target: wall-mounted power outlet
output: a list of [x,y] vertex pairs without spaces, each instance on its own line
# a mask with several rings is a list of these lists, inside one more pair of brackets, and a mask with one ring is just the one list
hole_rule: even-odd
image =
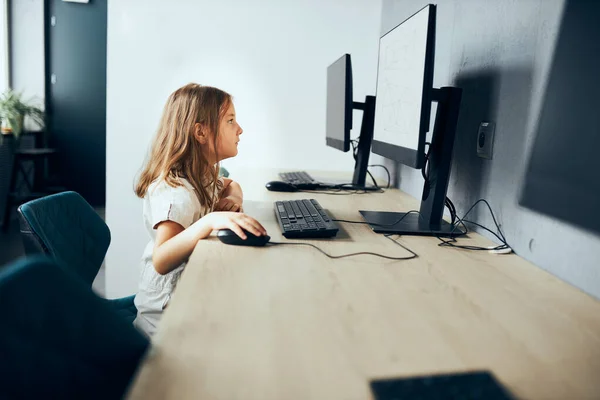
[[477,138],[477,155],[482,158],[491,159],[493,158],[493,146],[494,140],[495,124],[492,122],[482,122],[479,128]]

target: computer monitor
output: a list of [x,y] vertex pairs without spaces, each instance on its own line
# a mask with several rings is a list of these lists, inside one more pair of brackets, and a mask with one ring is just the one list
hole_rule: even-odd
[[[375,96],[365,96],[365,102],[353,102],[351,54],[345,54],[327,67],[326,120],[326,145],[347,153],[352,147],[353,157],[355,162],[352,182],[335,183],[320,179],[316,180],[303,171],[279,173],[283,180],[290,182],[299,188],[307,190],[315,190],[335,188],[369,190],[381,190],[376,186],[366,186],[366,178],[373,131],[375,104]],[[350,136],[353,123],[353,112],[356,108],[363,111],[361,130],[356,146],[354,146]]]
[[353,108],[352,85],[352,75],[351,58],[349,54],[345,54],[327,68],[327,92],[326,115],[326,145],[347,153],[350,149],[350,132],[352,128],[352,114]]
[[[413,168],[422,169],[425,180],[419,213],[401,213],[360,210],[363,216],[375,232],[420,235],[455,236],[461,232],[442,219],[446,197],[453,145],[462,90],[454,87],[433,88],[436,5],[427,5],[380,38],[373,145],[373,152]],[[438,105],[432,140],[426,152],[426,134],[429,130],[431,101],[436,101]]]
[[374,96],[366,96],[365,103],[353,102],[351,54],[345,54],[327,68],[327,97],[326,120],[326,145],[345,152],[349,151],[351,146],[350,130],[352,129],[353,109],[363,110],[363,117],[360,135],[356,151],[353,147],[353,153],[355,160],[355,165],[352,183],[353,188],[366,188],[366,176],[373,132],[373,127],[375,100]]
[[600,35],[600,1],[569,0],[564,6],[559,34],[557,39],[534,140],[531,147],[519,201],[525,207],[575,225],[600,235],[600,179],[598,175],[600,168],[600,130],[598,126],[598,112],[600,108],[600,97],[598,91],[600,87],[600,45],[598,39]]
[[422,168],[424,161],[424,152],[426,134],[429,130],[433,81],[433,74],[435,38],[435,6],[428,5],[384,35],[380,39],[378,67],[373,152],[415,168]]

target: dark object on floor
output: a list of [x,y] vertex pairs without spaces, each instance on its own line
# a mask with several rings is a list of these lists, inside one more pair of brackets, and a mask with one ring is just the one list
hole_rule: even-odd
[[482,371],[463,373],[433,375],[370,381],[370,385],[376,400],[408,399],[433,400],[441,399],[446,400],[515,400],[489,372]]
[[21,259],[0,269],[0,316],[2,323],[0,334],[0,375],[3,383],[0,387],[0,398],[92,398],[113,399],[122,398],[141,359],[150,345],[148,340],[130,324],[120,318],[106,302],[94,294],[91,288],[58,265],[54,260],[42,255]]
[[[25,203],[18,208],[23,243],[26,254],[45,254],[53,258],[61,265],[81,279],[86,285],[91,286],[102,264],[111,240],[110,230],[103,220],[85,200],[75,192],[62,192]],[[138,313],[133,303],[134,295],[119,299],[106,300],[125,318],[132,323]]]

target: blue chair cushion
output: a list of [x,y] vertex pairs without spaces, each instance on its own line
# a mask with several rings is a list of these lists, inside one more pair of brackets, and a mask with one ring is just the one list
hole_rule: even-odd
[[3,383],[0,387],[0,398],[122,398],[141,358],[149,347],[149,341],[130,324],[119,317],[107,301],[96,296],[89,287],[57,265],[53,260],[41,256],[21,260],[0,269],[0,320],[2,324],[0,331],[0,374]]
[[134,304],[135,295],[126,297],[114,299],[108,299],[107,301],[112,309],[116,311],[120,316],[130,323],[134,323],[133,322],[137,315],[137,309]]
[[103,261],[111,240],[109,228],[95,211],[78,193],[70,191],[48,196],[28,202],[20,206],[19,210],[23,222],[42,243],[39,247],[58,262],[69,270],[73,272],[91,286]]

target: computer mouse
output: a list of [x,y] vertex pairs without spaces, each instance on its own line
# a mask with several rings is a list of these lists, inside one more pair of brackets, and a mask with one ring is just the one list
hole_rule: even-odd
[[265,186],[269,191],[286,192],[292,192],[299,191],[297,187],[289,183],[282,181],[269,181]]
[[244,230],[244,233],[248,236],[245,240],[241,238],[233,231],[229,229],[222,229],[217,232],[217,236],[221,242],[231,245],[252,246],[265,246],[270,240],[270,236],[267,235],[257,236],[248,231]]

